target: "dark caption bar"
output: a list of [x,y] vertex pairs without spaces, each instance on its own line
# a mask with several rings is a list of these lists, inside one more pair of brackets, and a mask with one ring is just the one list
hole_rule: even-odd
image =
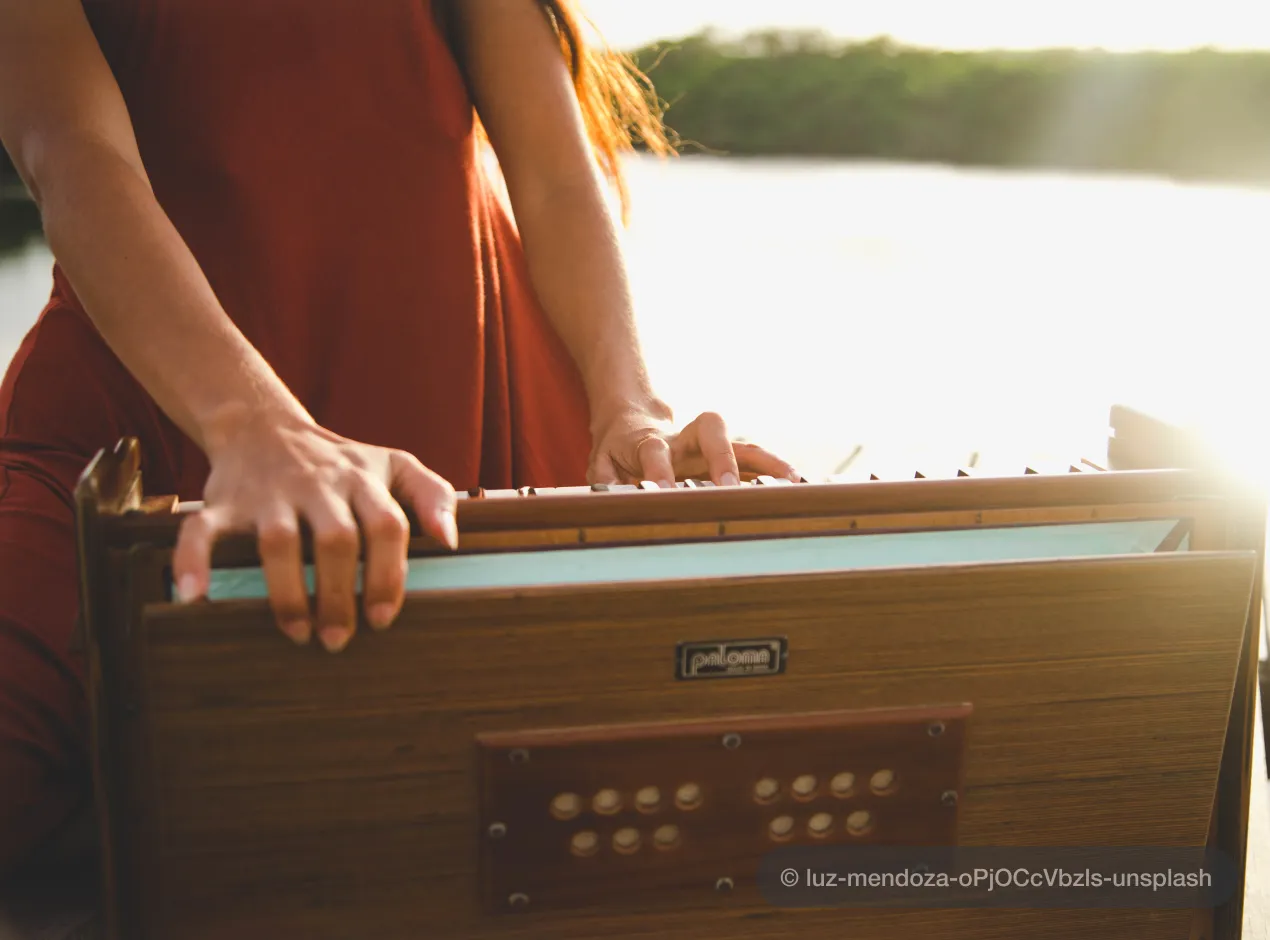
[[932,848],[827,846],[802,846],[779,849],[763,857],[758,873],[760,890],[771,905],[788,908],[875,907],[950,908],[1211,908],[1233,896],[1238,883],[1238,870],[1227,855],[1203,848],[1110,847],[1106,848],[964,847]]

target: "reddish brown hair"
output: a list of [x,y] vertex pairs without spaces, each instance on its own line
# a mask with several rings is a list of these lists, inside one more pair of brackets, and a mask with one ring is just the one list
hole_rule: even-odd
[[[673,155],[674,149],[662,120],[661,106],[650,81],[629,56],[615,51],[602,42],[589,44],[583,30],[589,27],[598,38],[600,32],[582,11],[577,0],[536,0],[558,36],[562,53],[570,71],[590,140],[601,169],[618,191],[624,221],[629,213],[629,194],[622,168],[622,157],[640,147],[659,155]],[[460,0],[437,3],[448,33],[454,38],[449,4]]]
[[618,189],[624,218],[629,208],[629,196],[621,166],[621,158],[638,144],[659,155],[674,153],[662,120],[660,103],[648,78],[629,57],[606,47],[588,44],[582,32],[584,26],[598,32],[579,7],[578,0],[538,0],[559,36],[563,54],[570,67],[581,108],[596,155],[605,174]]

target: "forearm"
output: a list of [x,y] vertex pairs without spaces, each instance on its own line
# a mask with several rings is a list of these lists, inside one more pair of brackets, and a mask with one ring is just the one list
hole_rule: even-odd
[[670,417],[669,409],[656,396],[642,355],[628,278],[613,218],[605,206],[599,188],[589,181],[541,196],[532,206],[517,206],[516,213],[534,286],[548,316],[579,367],[596,419],[632,403]]
[[56,155],[41,159],[34,186],[51,249],[104,340],[165,413],[204,450],[243,417],[268,415],[278,420],[310,420],[300,404],[227,316],[188,247],[155,199],[144,176],[107,146],[76,142],[57,146]]

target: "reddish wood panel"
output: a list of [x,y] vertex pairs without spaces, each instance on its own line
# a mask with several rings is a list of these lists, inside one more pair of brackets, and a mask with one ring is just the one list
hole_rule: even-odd
[[644,904],[652,910],[710,896],[719,884],[740,892],[755,892],[762,856],[783,845],[955,845],[971,705],[736,717],[725,721],[665,722],[479,735],[482,900],[489,914]]

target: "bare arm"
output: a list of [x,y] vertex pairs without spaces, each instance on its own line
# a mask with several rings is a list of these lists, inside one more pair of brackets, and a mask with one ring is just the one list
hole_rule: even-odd
[[633,405],[669,418],[669,410],[654,396],[641,354],[626,271],[613,218],[605,199],[604,183],[591,150],[574,88],[553,30],[535,0],[461,0],[453,5],[458,12],[463,55],[477,108],[503,169],[534,285],[550,319],[581,369],[596,423],[613,411]]
[[668,486],[678,477],[701,475],[721,484],[736,483],[740,470],[800,479],[789,463],[755,445],[731,442],[724,420],[714,412],[700,415],[677,433],[667,433],[672,410],[653,393],[637,334],[629,284],[613,217],[604,198],[604,183],[592,151],[574,87],[553,30],[536,0],[456,0],[461,48],[475,103],[504,172],[535,288],[549,317],[582,371],[590,403],[594,449],[590,474],[595,482],[654,480]]
[[[284,632],[304,644],[316,633],[328,648],[339,651],[351,640],[357,621],[355,592],[360,528],[366,536],[363,602],[366,618],[378,628],[393,621],[404,598],[404,559],[409,531],[398,500],[412,504],[425,530],[450,545],[456,544],[453,489],[410,455],[349,441],[319,427],[223,310],[192,253],[158,203],[147,178],[124,101],[77,0],[0,0],[0,137],[40,207],[49,244],[104,340],[157,403],[208,454],[212,470],[204,493],[206,508],[184,521],[173,563],[181,594],[190,600],[207,592],[212,545],[230,531],[256,531],[272,604]],[[316,611],[312,610],[302,575],[299,527],[301,519],[313,530],[319,576]]]
[[196,261],[154,197],[143,166],[125,104],[77,0],[0,0],[0,136],[39,206],[50,246],[88,313],[114,352],[168,415],[205,450],[234,415],[262,409],[299,421],[308,419],[300,405],[225,314]]

